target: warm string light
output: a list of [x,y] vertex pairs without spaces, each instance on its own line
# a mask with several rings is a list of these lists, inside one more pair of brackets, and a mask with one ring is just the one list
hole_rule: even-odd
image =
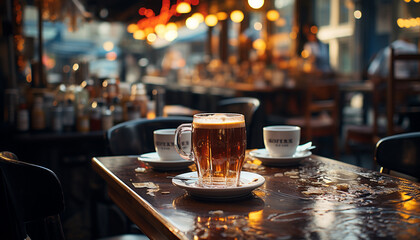
[[187,18],[185,23],[187,28],[191,30],[193,30],[197,28],[198,28],[199,24],[200,24],[196,18],[190,17],[188,18]]
[[177,13],[183,14],[188,13],[191,11],[191,5],[189,3],[185,2],[182,2],[178,4],[176,8]]
[[210,14],[206,16],[205,20],[204,20],[207,26],[212,27],[216,25],[217,25],[218,21],[218,20],[217,16],[213,14]]
[[[154,42],[157,38],[157,37],[171,41],[178,37],[177,28],[173,29],[170,25],[176,23],[168,23],[170,19],[174,16],[180,16],[178,15],[191,12],[191,6],[195,6],[199,4],[199,0],[183,0],[185,1],[178,0],[176,4],[171,5],[171,0],[162,0],[162,5],[158,15],[151,9],[143,7],[138,10],[139,15],[144,16],[144,18],[138,21],[137,24],[130,24],[127,28],[127,32],[132,33],[134,38],[138,40],[145,40],[145,39],[149,42]],[[193,15],[195,20],[190,20],[189,24],[193,29],[198,27],[197,20],[200,24],[203,20],[203,15],[196,13]]]
[[399,28],[409,28],[416,27],[420,26],[420,17],[416,17],[418,18],[414,18],[406,19],[400,18],[397,20],[397,24]]

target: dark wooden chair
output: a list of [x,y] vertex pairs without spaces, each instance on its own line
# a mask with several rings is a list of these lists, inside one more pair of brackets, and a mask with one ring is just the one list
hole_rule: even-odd
[[360,158],[362,153],[367,153],[372,156],[375,145],[379,139],[386,136],[386,125],[382,124],[380,119],[386,119],[386,79],[374,76],[370,76],[370,80],[372,83],[372,92],[366,97],[370,97],[364,104],[368,104],[372,112],[372,119],[362,124],[351,124],[346,127],[345,132],[346,130],[344,146],[347,153],[356,156],[360,164]]
[[121,123],[114,126],[105,132],[109,148],[112,155],[137,155],[149,152],[155,152],[153,137],[153,131],[158,129],[171,128],[175,128],[184,123],[191,123],[193,119],[192,117],[182,116],[174,116],[170,117],[158,117],[154,119],[138,119]]
[[[398,124],[398,120],[405,116],[420,115],[420,99],[418,98],[420,93],[420,53],[412,54],[396,53],[392,47],[391,49],[391,56],[389,76],[387,83],[388,88],[387,89],[387,133],[389,136],[401,132],[401,128]],[[397,66],[398,62],[410,67],[405,70],[408,72],[400,75]],[[410,125],[418,125],[418,123],[411,122]]]
[[412,132],[410,133],[406,133],[398,134],[386,137],[379,140],[377,144],[375,149],[374,158],[378,165],[381,166],[381,172],[390,173],[390,171],[394,171],[408,175],[418,179],[416,181],[420,180],[420,132]]
[[305,87],[301,107],[301,112],[299,116],[287,118],[284,124],[291,125],[301,126],[301,142],[308,141],[313,141],[318,147],[318,149],[322,149],[322,144],[317,140],[322,137],[330,137],[333,141],[333,149],[335,157],[338,157],[340,153],[339,134],[339,108],[338,110],[339,102],[339,95],[338,84],[332,80],[315,80],[307,83]]
[[60,214],[64,211],[64,198],[61,184],[55,173],[48,169],[40,166],[19,161],[14,155],[7,152],[1,152],[0,157],[0,239],[25,239],[28,235],[32,240],[41,239],[64,239],[60,218]]
[[[44,167],[37,165],[19,161],[14,153],[6,152],[0,152],[0,214],[0,239],[25,239],[28,237],[33,240],[60,240],[65,239],[60,217],[64,210],[65,206],[63,191],[60,181],[54,172]],[[145,240],[149,238],[141,234],[125,234],[98,239],[103,240]]]
[[231,98],[220,100],[217,105],[216,112],[223,113],[239,113],[244,115],[245,119],[247,134],[247,142],[248,148],[253,148],[258,147],[262,145],[262,132],[263,122],[259,115],[257,115],[260,107],[260,102],[257,98],[247,97],[234,97],[236,98]]
[[[372,154],[378,140],[384,137],[409,131],[418,130],[416,121],[419,117],[420,113],[420,102],[411,102],[409,98],[416,99],[420,93],[420,54],[407,54],[395,53],[395,49],[391,48],[389,72],[389,77],[385,79],[377,76],[370,76],[373,83],[372,98],[372,109],[373,117],[372,122],[364,125],[352,125],[347,127],[345,145],[347,152],[358,155],[361,149],[371,151]],[[404,76],[399,75],[396,63],[400,61],[412,65],[411,68],[407,68]],[[410,126],[404,126],[402,119],[410,119]],[[386,120],[384,125],[379,123],[380,118]],[[413,104],[418,106],[412,106]]]

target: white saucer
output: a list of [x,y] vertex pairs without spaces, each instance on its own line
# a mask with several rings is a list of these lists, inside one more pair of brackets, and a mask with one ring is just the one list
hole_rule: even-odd
[[295,153],[293,156],[283,157],[273,157],[269,155],[268,151],[265,148],[261,149],[254,150],[249,153],[251,157],[253,157],[257,158],[261,160],[262,164],[270,166],[283,166],[298,165],[301,160],[306,158],[312,155],[313,154],[309,151],[304,151]]
[[157,170],[179,170],[187,168],[189,166],[195,162],[187,160],[181,158],[172,160],[161,160],[156,152],[152,152],[150,153],[142,154],[138,159],[143,162],[146,163],[154,169]]
[[[242,171],[240,180],[241,184],[237,187],[217,188],[201,187],[196,184],[197,180],[197,172],[192,172],[181,174],[172,179],[172,183],[177,186],[186,190],[191,196],[200,198],[204,199],[215,200],[228,200],[240,198],[247,196],[256,188],[262,185],[265,181],[264,177],[258,174],[244,171]],[[192,180],[183,180],[190,178]],[[181,179],[175,179],[177,178],[183,178]]]

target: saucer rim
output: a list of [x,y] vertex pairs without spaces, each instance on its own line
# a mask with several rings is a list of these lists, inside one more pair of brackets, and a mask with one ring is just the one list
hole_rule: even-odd
[[[185,190],[189,195],[203,199],[220,199],[218,200],[236,199],[251,194],[253,190],[261,186],[266,182],[265,178],[261,175],[257,173],[245,171],[241,171],[241,179],[244,173],[247,175],[252,175],[259,179],[259,180],[254,183],[252,182],[247,183],[246,186],[242,186],[222,188],[218,188],[202,187],[195,185],[189,185],[185,183],[185,181],[177,179],[172,179],[172,184],[176,186]],[[195,177],[198,173],[196,172],[189,172],[180,174],[175,177],[182,177],[186,175],[194,174]],[[247,178],[251,178],[253,176],[247,176]]]
[[[180,158],[169,160],[161,160],[161,159],[157,153],[158,152],[150,152],[148,153],[140,154],[138,158],[140,158],[138,159],[145,162],[162,163],[169,163],[167,164],[174,163],[181,163],[188,162],[192,162],[194,161],[187,160],[180,157]],[[157,155],[153,157],[145,157],[145,155]]]
[[[312,155],[312,152],[310,151],[305,151],[305,153],[301,156],[297,156],[291,155],[293,156],[274,157],[269,155],[265,156],[259,156],[256,154],[262,151],[267,151],[267,149],[265,148],[259,148],[261,149],[256,149],[249,152],[250,156],[253,157],[261,159],[278,160],[290,160],[297,159],[295,160],[302,159],[308,157]],[[267,153],[268,155],[268,152]]]
[[172,160],[166,161],[158,160],[159,158],[142,157],[143,155],[148,154],[156,153],[157,156],[157,152],[152,152],[150,153],[141,154],[141,155],[137,157],[137,160],[142,162],[146,164],[155,170],[166,171],[172,171],[186,169],[191,165],[195,163],[193,161],[185,160],[186,159]]

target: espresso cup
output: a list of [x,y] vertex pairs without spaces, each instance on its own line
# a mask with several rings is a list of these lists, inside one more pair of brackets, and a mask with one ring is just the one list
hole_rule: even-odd
[[263,138],[265,147],[271,157],[286,157],[293,156],[296,151],[298,145],[300,141],[301,129],[297,126],[279,125],[277,126],[268,126],[263,128]]
[[[245,158],[246,142],[246,133],[244,116],[242,114],[228,113],[202,113],[193,116],[193,123],[189,124],[183,124],[178,127],[175,134],[175,148],[183,159],[193,160],[197,166],[198,180],[199,185],[205,187],[215,187],[222,188],[239,186],[240,180],[240,174]],[[180,134],[192,131],[192,149],[190,153],[186,153],[181,147],[182,140]]]
[[[178,160],[181,158],[176,150],[175,151],[174,145],[175,129],[160,129],[154,131],[154,142],[155,150],[159,156],[160,160],[166,160],[164,161],[173,160]],[[182,134],[180,142],[182,148],[186,151],[190,150],[191,137],[191,133],[185,132],[187,133]]]

